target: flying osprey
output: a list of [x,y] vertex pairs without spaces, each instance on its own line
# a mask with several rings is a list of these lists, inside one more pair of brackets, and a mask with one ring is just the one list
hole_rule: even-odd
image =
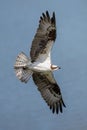
[[17,56],[15,65],[14,66],[17,78],[23,82],[27,83],[30,77],[32,76],[34,82],[37,86],[43,98],[46,102],[54,114],[55,111],[58,115],[59,110],[62,113],[63,110],[62,109],[63,105],[65,108],[65,106],[61,93],[60,89],[53,75],[53,71],[59,69],[60,69],[60,67],[52,64],[51,61],[51,50],[53,45],[56,38],[56,22],[55,15],[54,11],[52,16],[51,18],[49,14],[47,10],[46,13],[42,13],[42,16],[40,17],[39,26],[32,42],[32,44],[30,52],[30,58],[29,58],[22,52]]

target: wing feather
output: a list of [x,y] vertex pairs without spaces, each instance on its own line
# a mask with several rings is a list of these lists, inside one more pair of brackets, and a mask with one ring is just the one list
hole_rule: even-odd
[[[55,113],[55,111],[58,115],[59,109],[62,114],[63,110],[62,107],[64,106],[65,108],[64,100],[63,102],[62,95],[60,89],[53,76],[52,72],[51,72],[48,74],[41,73],[35,72],[34,74],[33,72],[32,78],[33,76],[34,83],[37,85],[38,89],[40,92],[43,98],[46,102],[50,108],[51,110],[52,108],[52,112]],[[48,76],[51,75],[50,77]]]
[[[54,11],[52,17],[51,18],[48,11],[45,12],[47,13],[42,13],[42,16],[40,17],[39,26],[32,42],[32,44],[30,54],[32,62],[35,62],[40,55],[41,54],[43,54],[46,60],[46,56],[49,56],[44,54],[48,53],[47,54],[51,51],[51,50],[53,43],[54,42],[48,42],[51,41],[55,41],[56,37],[56,22],[55,15]],[[50,45],[51,46],[50,49],[46,49],[49,48]]]

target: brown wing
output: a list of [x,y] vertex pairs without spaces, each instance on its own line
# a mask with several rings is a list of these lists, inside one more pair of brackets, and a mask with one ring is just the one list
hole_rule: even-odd
[[63,105],[65,107],[64,101],[63,101],[60,89],[54,78],[52,73],[51,72],[47,74],[40,73],[36,72],[38,73],[34,73],[32,76],[35,84],[37,85],[38,89],[40,92],[43,98],[46,102],[50,108],[51,109],[52,109],[53,114],[55,111],[58,115],[59,109],[62,114],[63,109],[62,111],[62,109]]
[[50,17],[48,12],[47,10],[45,15],[43,12],[41,18],[40,16],[39,26],[35,35],[34,39],[33,39],[30,53],[31,59],[33,63],[38,57],[40,53],[41,54],[47,53],[48,50],[49,52],[51,49],[53,47],[50,47],[50,50],[48,48],[47,50],[47,46],[49,48],[47,45],[49,44],[49,46],[53,46],[52,45],[53,42],[48,42],[51,41],[55,41],[56,37],[56,22],[55,15],[54,11],[52,17]]

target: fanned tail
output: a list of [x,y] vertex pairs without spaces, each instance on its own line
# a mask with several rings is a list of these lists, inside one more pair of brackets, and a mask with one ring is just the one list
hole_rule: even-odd
[[15,71],[16,75],[17,76],[20,81],[21,79],[21,82],[23,82],[27,83],[33,73],[30,69],[29,71],[28,65],[31,64],[31,60],[22,52],[17,56],[15,65],[14,66]]

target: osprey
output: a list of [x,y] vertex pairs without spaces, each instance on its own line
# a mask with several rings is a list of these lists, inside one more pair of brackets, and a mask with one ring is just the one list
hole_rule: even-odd
[[32,44],[30,52],[30,58],[28,57],[22,52],[17,56],[15,65],[14,66],[17,78],[23,82],[27,83],[30,77],[32,76],[33,80],[41,94],[43,98],[46,102],[54,114],[55,111],[58,115],[59,110],[62,114],[63,110],[62,107],[65,106],[61,93],[61,91],[58,84],[57,83],[53,75],[53,71],[59,69],[60,69],[60,67],[52,64],[51,61],[51,50],[53,45],[56,38],[56,22],[55,15],[54,11],[51,18],[49,14],[47,10],[46,13],[42,13],[42,15],[40,18],[39,25],[36,33],[32,42]]

